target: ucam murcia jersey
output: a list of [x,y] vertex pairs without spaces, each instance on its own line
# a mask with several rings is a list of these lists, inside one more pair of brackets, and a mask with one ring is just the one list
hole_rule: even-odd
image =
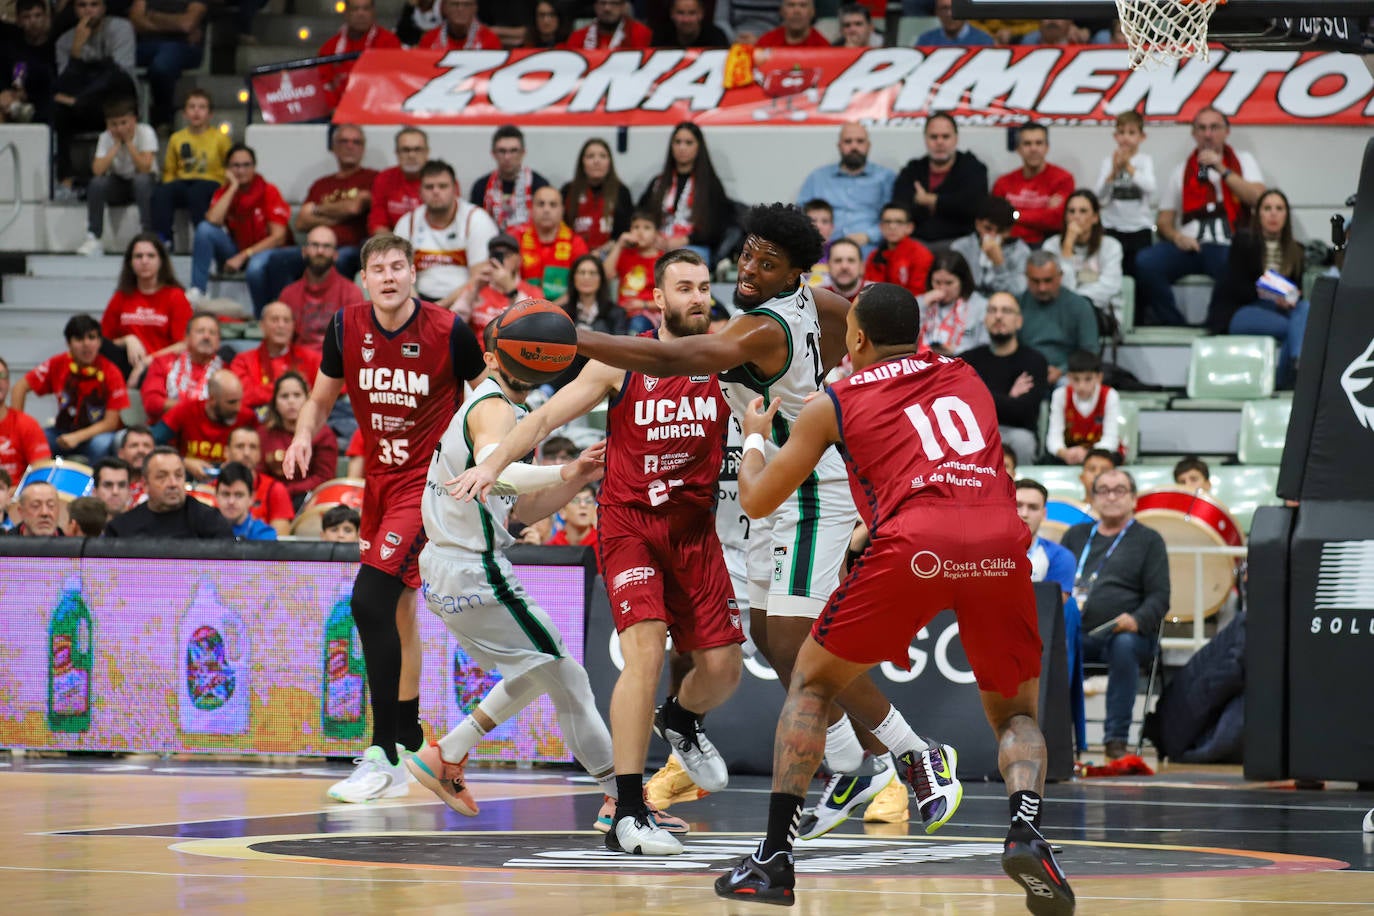
[[488,260],[488,243],[498,232],[496,224],[484,210],[463,200],[458,200],[454,219],[447,226],[436,228],[431,226],[426,216],[427,209],[423,204],[397,221],[395,233],[411,242],[414,249],[414,266],[417,274],[416,289],[421,295],[431,299],[442,299],[467,282],[470,268]]
[[[766,439],[765,458],[771,461],[785,440],[809,397],[822,389],[826,377],[821,355],[821,330],[813,290],[802,284],[796,290],[778,295],[745,313],[752,315],[765,315],[778,322],[788,336],[788,361],[776,376],[761,380],[746,366],[735,367],[720,376],[721,389],[735,416],[743,416],[753,398],[762,396],[766,406],[773,398],[781,398],[781,405],[774,419],[771,435]],[[837,451],[831,447],[825,451],[816,471],[818,481],[841,481],[847,479],[844,464]]]
[[[508,400],[495,379],[487,378],[478,384],[456,413],[434,451],[427,475],[421,509],[425,530],[430,543],[440,547],[459,548],[479,553],[505,550],[514,542],[507,529],[507,520],[516,500],[515,495],[498,495],[494,492],[484,501],[454,499],[443,484],[476,464],[466,423],[469,412],[479,403],[491,398]],[[525,407],[511,403],[519,420],[525,413]]]

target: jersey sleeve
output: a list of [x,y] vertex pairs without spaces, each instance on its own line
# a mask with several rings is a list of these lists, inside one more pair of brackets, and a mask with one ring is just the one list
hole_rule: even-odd
[[342,353],[343,321],[344,312],[341,310],[335,313],[323,340],[323,354],[319,371],[329,378],[342,379],[344,375],[343,357]]
[[[454,320],[450,334],[450,356],[456,378],[470,382],[484,372],[486,368],[481,348],[476,337],[466,322]],[[328,357],[328,348],[325,355]]]

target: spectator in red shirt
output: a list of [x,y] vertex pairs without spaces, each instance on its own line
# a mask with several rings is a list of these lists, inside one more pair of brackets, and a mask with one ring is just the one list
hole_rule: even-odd
[[260,435],[257,429],[250,427],[239,427],[230,433],[227,455],[227,460],[241,463],[255,471],[255,484],[250,511],[252,516],[268,524],[280,535],[288,535],[295,512],[290,495],[284,483],[264,472]]
[[993,184],[991,195],[1006,198],[1018,214],[1011,234],[1034,247],[1039,247],[1048,236],[1064,232],[1064,205],[1075,188],[1074,178],[1068,171],[1045,161],[1049,147],[1047,126],[1030,121],[1019,129],[1017,151],[1023,162],[1023,167],[999,176]]
[[629,332],[635,334],[657,327],[661,313],[654,303],[654,279],[655,265],[664,252],[659,246],[659,236],[654,215],[646,211],[635,211],[629,230],[617,239],[605,261],[605,271],[618,279],[619,303],[629,318]]
[[[335,173],[316,179],[311,185],[294,221],[294,230],[305,234],[318,227],[331,227],[335,236],[337,269],[347,278],[353,278],[360,269],[359,251],[367,236],[367,223],[372,197],[372,188],[378,173],[361,165],[366,149],[365,135],[358,125],[347,124],[334,127],[330,145],[339,169]],[[269,252],[265,295],[269,301],[276,301],[285,287],[300,277],[305,265],[303,249],[293,244]]]
[[417,47],[424,49],[461,50],[500,50],[504,47],[498,35],[476,19],[478,5],[477,0],[441,0],[441,14],[444,20],[443,24],[425,34]]
[[46,438],[41,427],[35,419],[20,410],[10,409],[7,405],[10,388],[10,371],[7,363],[0,358],[0,469],[8,474],[12,483],[21,479],[28,466],[37,461],[49,458],[51,454]]
[[635,50],[650,48],[652,41],[652,32],[647,26],[634,20],[629,14],[627,0],[595,0],[593,5],[594,21],[589,25],[572,33],[563,47],[574,50]]
[[184,457],[187,474],[199,482],[212,478],[212,469],[224,462],[230,434],[234,428],[255,425],[256,415],[243,404],[243,388],[238,378],[230,370],[222,369],[210,376],[208,388],[209,397],[203,402],[186,401],[169,410],[152,430],[159,445],[174,441],[178,450]]
[[468,322],[478,340],[482,342],[484,327],[511,306],[527,299],[540,298],[542,294],[538,288],[520,279],[522,262],[519,242],[511,235],[503,233],[494,237],[488,244],[488,260],[474,268],[467,283],[459,290],[451,308],[460,318]]
[[70,318],[63,329],[69,350],[51,357],[13,385],[10,407],[22,413],[29,390],[40,395],[57,395],[58,412],[53,426],[44,430],[52,454],[60,456],[79,454],[92,463],[110,452],[116,431],[123,425],[118,413],[130,406],[124,377],[116,366],[100,354],[101,336],[99,324],[89,315],[79,314]]
[[596,491],[592,485],[588,484],[581,488],[563,508],[560,513],[564,526],[544,543],[549,546],[583,546],[596,547],[598,541]]
[[782,0],[780,7],[781,25],[762,34],[757,41],[757,47],[802,47],[829,48],[832,44],[813,25],[816,16],[814,3],[810,0]]
[[427,136],[423,130],[413,127],[406,127],[397,132],[395,139],[395,148],[398,164],[379,173],[373,183],[371,205],[368,216],[367,229],[369,236],[382,231],[390,231],[402,217],[421,205],[420,186],[420,172],[429,159],[429,148]]
[[513,232],[519,243],[522,260],[521,277],[541,289],[543,297],[552,301],[566,294],[569,286],[572,262],[589,252],[587,245],[563,220],[563,203],[561,194],[549,185],[534,192],[530,223]]
[[883,206],[880,219],[880,231],[884,240],[867,258],[864,279],[869,282],[888,282],[898,284],[918,296],[926,291],[930,268],[934,260],[933,254],[923,245],[910,237],[914,226],[910,211],[904,204],[893,202]]
[[204,220],[196,227],[192,255],[192,288],[187,297],[198,305],[208,287],[211,260],[218,262],[223,270],[234,272],[244,271],[256,316],[267,302],[267,268],[271,252],[287,240],[291,213],[279,190],[256,173],[256,153],[240,142],[231,147],[227,159],[226,182],[216,193]]
[[327,424],[320,427],[312,442],[311,462],[303,477],[298,470],[295,477],[288,480],[283,473],[282,462],[286,451],[294,437],[300,412],[310,393],[309,385],[299,373],[292,371],[284,374],[278,379],[267,412],[267,420],[259,428],[263,456],[262,465],[265,473],[285,483],[294,507],[298,509],[308,494],[321,484],[337,476],[338,446],[336,436]]
[[321,354],[326,330],[335,313],[341,309],[365,302],[359,286],[335,270],[335,231],[323,225],[309,231],[304,249],[304,271],[299,279],[281,291],[280,300],[290,308],[294,319],[297,343]]
[[[338,33],[324,42],[317,53],[321,57],[360,52],[370,49],[398,49],[402,47],[402,43],[395,33],[376,24],[375,11],[375,0],[345,0],[343,11],[344,23]],[[347,85],[355,61],[344,61],[336,64],[321,66],[320,71],[327,81],[327,89],[332,108],[336,105]]]
[[166,353],[153,359],[149,365],[140,390],[145,414],[149,423],[155,423],[169,410],[183,400],[202,401],[208,397],[208,382],[211,375],[229,364],[221,353],[221,337],[218,319],[214,315],[202,312],[194,314],[186,325],[184,351]]
[[606,256],[613,242],[629,229],[633,206],[632,195],[617,175],[609,145],[602,138],[591,138],[583,144],[572,181],[562,187],[566,217],[574,232],[582,237],[594,254],[601,258]]
[[192,314],[192,308],[173,271],[167,250],[155,233],[142,233],[134,238],[126,249],[117,288],[106,307],[101,323],[102,335],[124,350],[127,365],[120,367],[126,372],[130,386],[138,384],[152,359],[179,348],[174,346],[184,340],[186,326]]
[[287,371],[299,372],[309,384],[313,383],[322,358],[321,352],[293,342],[295,335],[295,324],[293,314],[289,306],[281,302],[273,302],[264,309],[260,321],[264,341],[256,349],[238,353],[229,368],[242,382],[244,392],[243,405],[259,413],[270,402],[276,381]]

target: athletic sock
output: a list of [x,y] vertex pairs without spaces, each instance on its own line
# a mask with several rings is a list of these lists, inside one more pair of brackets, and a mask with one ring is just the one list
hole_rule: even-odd
[[804,798],[787,793],[771,792],[770,797],[767,833],[758,854],[759,861],[765,861],[778,851],[792,853]]
[[930,745],[917,736],[895,706],[891,706],[887,715],[880,724],[872,730],[874,737],[888,748],[896,758],[909,753],[914,756],[929,749]]
[[1019,821],[1027,822],[1039,832],[1041,820],[1042,797],[1038,793],[1023,790],[1012,793],[1009,797],[1010,816],[1013,826]]
[[604,795],[617,800],[619,796],[619,790],[616,777],[612,769],[599,774],[590,774],[596,781],[599,785]]
[[487,733],[473,717],[469,716],[450,732],[438,740],[442,759],[451,763],[459,763],[481,740]]
[[860,768],[863,762],[864,752],[848,716],[842,716],[837,722],[827,728],[825,740],[825,762],[832,773],[850,773]]
[[700,715],[690,711],[683,707],[676,696],[670,696],[662,706],[663,716],[665,727],[683,735],[694,735],[701,719]]
[[419,721],[419,699],[418,697],[407,700],[399,700],[397,704],[398,718],[396,733],[398,742],[405,746],[409,751],[417,751],[423,747],[425,739],[423,729]]
[[647,808],[643,793],[643,772],[628,774],[616,774],[614,778],[616,789],[616,809],[613,820],[617,821],[624,817],[633,817],[647,814]]

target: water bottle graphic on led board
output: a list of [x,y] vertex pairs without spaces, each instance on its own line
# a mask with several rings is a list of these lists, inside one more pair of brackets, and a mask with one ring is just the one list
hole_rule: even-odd
[[321,727],[327,738],[354,739],[364,734],[366,673],[360,642],[351,612],[351,593],[344,593],[335,603],[326,620],[323,668]]
[[180,671],[178,689],[178,720],[182,733],[214,735],[241,735],[247,733],[250,719],[249,644],[247,630],[241,615],[224,604],[213,582],[204,579],[198,584],[179,628],[178,657]]
[[[448,728],[454,727],[471,713],[486,694],[502,679],[500,672],[495,669],[483,669],[463,648],[456,638],[449,633],[448,672],[451,688],[448,692]],[[499,724],[485,739],[492,741],[508,737],[513,733],[517,716]]]
[[64,583],[63,590],[49,620],[48,646],[47,720],[50,731],[64,733],[83,733],[89,730],[91,715],[91,694],[94,656],[92,618],[81,594],[80,577],[73,576]]

